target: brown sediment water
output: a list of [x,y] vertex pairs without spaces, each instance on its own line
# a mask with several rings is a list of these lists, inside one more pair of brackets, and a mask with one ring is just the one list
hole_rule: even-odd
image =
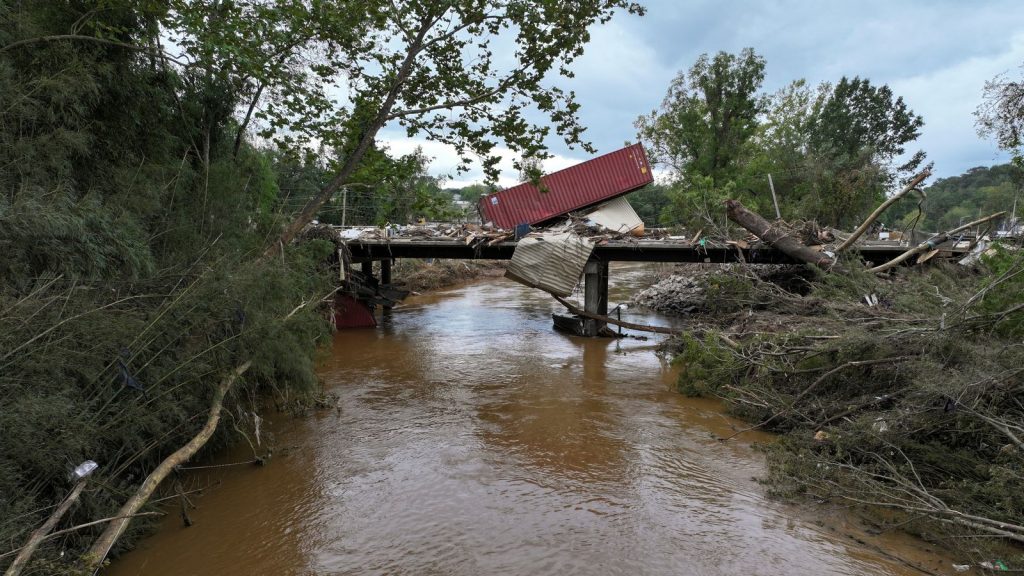
[[[754,478],[764,473],[763,456],[751,446],[772,438],[755,432],[724,444],[715,439],[744,424],[726,417],[716,402],[686,398],[673,391],[675,372],[653,349],[658,341],[583,339],[552,332],[550,313],[559,309],[547,296],[505,280],[492,278],[409,300],[378,328],[338,332],[321,371],[327,393],[337,396],[337,407],[302,417],[268,415],[263,437],[277,447],[268,465],[215,468],[187,472],[187,486],[208,486],[191,515],[195,525],[185,529],[173,508],[160,530],[103,572],[108,575],[393,574],[419,575],[648,574],[917,574],[950,572],[950,561],[915,540],[892,533],[869,537],[851,524],[843,513],[785,505],[768,499]],[[613,265],[611,302],[623,301],[651,271],[641,264]],[[634,322],[669,324],[670,320],[629,309],[622,316]],[[247,445],[220,457],[224,463],[252,458]]]

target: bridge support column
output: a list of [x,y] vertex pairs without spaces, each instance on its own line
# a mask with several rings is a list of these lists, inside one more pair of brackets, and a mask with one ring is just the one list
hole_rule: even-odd
[[[385,286],[392,284],[392,260],[388,259],[380,260],[380,285]],[[389,305],[384,305],[383,308],[384,313],[389,314],[393,307]]]
[[[373,271],[373,260],[367,260],[362,262],[361,263],[361,271],[364,277],[369,280],[374,278]],[[373,312],[375,308],[374,304],[370,302],[366,302],[367,305],[371,312]]]
[[[608,311],[608,261],[592,260],[588,261],[584,270],[584,310],[589,313],[606,316]],[[595,337],[606,327],[606,323],[592,319],[584,319],[584,336]]]

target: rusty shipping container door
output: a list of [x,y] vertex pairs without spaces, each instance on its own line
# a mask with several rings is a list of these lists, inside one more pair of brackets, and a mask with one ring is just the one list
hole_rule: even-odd
[[510,230],[519,224],[527,223],[533,225],[634,191],[652,182],[653,176],[643,146],[638,143],[541,177],[541,185],[547,190],[543,192],[531,183],[524,183],[480,198],[479,209],[484,223],[489,221],[502,228]]

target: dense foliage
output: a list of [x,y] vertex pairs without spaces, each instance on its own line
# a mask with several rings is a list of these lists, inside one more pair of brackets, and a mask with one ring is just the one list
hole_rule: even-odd
[[[220,441],[251,434],[268,397],[280,405],[309,400],[317,388],[313,354],[329,332],[319,301],[332,291],[334,245],[319,240],[289,243],[312,218],[366,225],[453,216],[452,199],[426,171],[422,153],[394,157],[375,140],[378,130],[390,122],[487,158],[498,143],[540,158],[547,134],[560,133],[571,144],[584,145],[573,96],[544,79],[551,75],[572,75],[566,66],[581,53],[591,24],[607,21],[616,11],[642,13],[641,6],[618,0],[537,3],[457,1],[423,2],[253,1],[214,2],[131,0],[0,3],[0,539],[16,550],[68,492],[70,471],[87,458],[101,466],[62,527],[108,517],[155,466],[201,428],[223,375],[252,362],[226,399]],[[30,568],[39,574],[73,570],[77,553],[104,528],[103,521],[47,541]],[[550,121],[539,126],[525,119],[529,107]],[[0,550],[0,565],[13,556]]]
[[722,200],[736,197],[759,213],[770,214],[774,212],[768,176],[772,177],[783,217],[815,219],[826,224],[844,226],[859,221],[893,185],[922,167],[924,152],[913,154],[901,166],[895,163],[918,136],[923,120],[886,86],[875,86],[867,78],[842,78],[834,84],[825,83],[813,89],[800,79],[772,95],[761,92],[766,61],[749,48],[736,55],[721,52],[712,58],[703,54],[688,72],[676,76],[660,108],[636,120],[640,138],[650,146],[653,159],[669,170],[671,203],[661,214],[662,223],[713,224]]
[[[231,396],[229,407],[236,418],[261,411],[256,396],[265,389],[283,398],[315,389],[314,344],[326,335],[326,322],[312,306],[280,322],[297,304],[329,289],[326,276],[318,267],[327,247],[308,243],[270,266],[252,261],[282,215],[274,158],[244,144],[234,153],[234,101],[203,78],[165,66],[157,57],[122,45],[153,45],[161,12],[117,2],[98,12],[76,3],[9,4],[0,20],[0,44],[74,29],[109,42],[51,42],[0,50],[0,436],[0,539],[14,549],[68,491],[70,469],[89,458],[101,464],[95,480],[66,525],[106,517],[156,463],[202,425],[213,390],[223,374],[245,358],[255,363]],[[87,529],[50,542],[47,549],[75,549],[96,533]],[[238,423],[241,429],[252,429],[252,416]]]

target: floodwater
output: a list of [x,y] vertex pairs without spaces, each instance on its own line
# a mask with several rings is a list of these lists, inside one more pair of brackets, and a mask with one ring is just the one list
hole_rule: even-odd
[[[871,537],[851,525],[842,512],[789,506],[767,499],[754,478],[764,473],[763,457],[750,443],[771,441],[771,437],[754,433],[723,444],[715,439],[743,425],[725,416],[716,402],[688,399],[672,391],[675,373],[654,351],[657,341],[581,339],[552,332],[549,313],[557,309],[545,295],[502,279],[489,279],[428,295],[411,297],[381,328],[340,332],[322,366],[322,379],[337,405],[302,418],[267,414],[262,441],[271,436],[276,453],[265,467],[237,466],[187,472],[186,487],[206,487],[191,515],[196,525],[184,529],[174,506],[159,531],[104,572],[111,575],[387,574],[391,575],[608,574],[740,575],[757,574],[913,574],[949,572],[949,562],[911,539],[888,533]],[[652,269],[632,264],[612,266],[612,303],[621,301],[647,278]],[[629,310],[622,316],[636,322],[668,324],[666,319]],[[250,459],[247,445],[221,457],[221,463]]]

